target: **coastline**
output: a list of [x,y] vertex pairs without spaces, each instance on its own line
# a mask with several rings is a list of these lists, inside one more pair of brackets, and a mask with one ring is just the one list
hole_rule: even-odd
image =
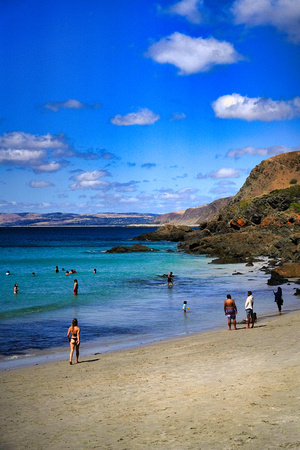
[[[189,337],[205,335],[206,333],[219,332],[227,328],[227,319],[224,317],[224,323],[216,325],[204,330],[198,331],[191,331],[188,335],[160,336],[154,337],[144,336],[140,336],[139,339],[134,338],[125,340],[115,341],[98,340],[94,341],[83,342],[81,346],[80,353],[81,359],[90,358],[96,355],[103,355],[113,353],[123,352],[129,350],[133,350],[161,343],[179,340]],[[4,371],[18,370],[35,366],[62,362],[67,360],[69,355],[69,344],[66,340],[66,346],[54,348],[52,350],[28,351],[27,355],[22,356],[0,359],[0,374]],[[270,311],[259,315],[258,326],[266,321],[276,319],[278,313]],[[287,309],[283,311],[283,315],[294,313],[300,311],[300,307],[295,309]],[[242,317],[237,318],[237,326],[241,328],[245,326],[245,319],[239,320]]]
[[74,445],[78,448],[141,449],[188,449],[203,448],[207,449],[264,448],[300,448],[300,435],[298,421],[298,401],[300,393],[299,360],[299,328],[300,310],[269,318],[259,321],[254,329],[246,330],[244,324],[238,324],[238,331],[228,332],[224,322],[224,329],[200,333],[150,344],[132,349],[84,357],[78,365],[69,366],[67,360],[0,372],[3,394],[1,398],[2,432],[2,448],[60,448]]

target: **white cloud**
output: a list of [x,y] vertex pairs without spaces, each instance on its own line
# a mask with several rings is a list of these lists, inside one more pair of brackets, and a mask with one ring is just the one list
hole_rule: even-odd
[[69,163],[65,162],[64,163],[53,161],[51,161],[43,164],[40,164],[34,168],[34,170],[36,173],[47,172],[55,172],[59,170]]
[[9,133],[4,133],[0,140],[0,164],[5,165],[11,165],[21,167],[28,167],[38,173],[43,172],[56,171],[66,165],[66,161],[57,162],[53,161],[48,161],[48,155],[49,151],[56,152],[68,152],[69,146],[65,141],[65,136],[61,134],[57,136],[53,136],[49,134],[39,136],[28,133],[20,132],[13,132]]
[[165,200],[171,201],[169,200],[175,200],[184,201],[188,200],[193,202],[196,198],[197,189],[189,188],[184,188],[177,191],[172,190],[174,189],[168,188],[170,189],[163,189],[159,190],[159,194],[155,197],[160,201]]
[[287,34],[290,40],[296,43],[300,42],[300,28],[299,24],[300,20],[300,4],[299,0],[236,0],[232,7],[232,12],[235,17],[235,22],[238,24],[244,24],[248,26],[255,26],[270,25]]
[[95,170],[93,171],[87,171],[82,173],[78,175],[74,178],[75,182],[76,183],[72,183],[69,187],[73,190],[92,189],[94,189],[92,190],[104,188],[109,184],[105,181],[99,179],[109,175],[108,171],[102,170]]
[[244,156],[256,156],[271,157],[279,154],[291,152],[296,151],[300,151],[300,145],[296,147],[289,147],[279,145],[263,148],[257,148],[250,146],[238,149],[231,150],[227,152],[226,157],[238,159]]
[[33,188],[44,188],[51,187],[55,186],[51,183],[46,181],[41,180],[39,181],[31,181],[29,184],[30,187]]
[[10,133],[4,133],[0,140],[0,149],[27,149],[33,150],[34,149],[57,149],[68,148],[68,144],[65,142],[65,134],[55,135],[50,135],[49,133],[45,135],[33,135],[29,133],[19,132],[12,132]]
[[237,178],[239,177],[241,172],[243,172],[243,169],[226,168],[222,168],[217,171],[213,171],[208,174],[208,177],[215,179],[226,178]]
[[157,115],[147,108],[142,108],[144,109],[140,109],[137,113],[130,113],[124,116],[118,115],[111,119],[111,123],[115,125],[121,126],[138,125],[149,125],[153,124],[160,119],[160,115]]
[[199,9],[204,6],[203,5],[203,0],[182,0],[172,5],[164,11],[171,14],[179,15],[186,18],[189,22],[197,24],[201,23],[201,15]]
[[241,119],[249,121],[259,120],[268,122],[270,121],[292,119],[300,116],[300,97],[296,97],[292,100],[286,101],[281,100],[277,101],[267,98],[260,97],[254,98],[250,98],[234,93],[235,94],[222,96],[212,103],[212,107],[215,113],[216,117],[228,119]]
[[75,99],[69,99],[69,100],[62,102],[54,102],[45,104],[43,108],[48,109],[54,112],[56,112],[60,109],[72,109],[79,110],[89,108],[94,109],[98,107],[98,105],[89,105],[81,102]]
[[236,63],[241,57],[230,43],[223,41],[219,41],[212,37],[206,39],[200,38],[193,38],[177,32],[175,33],[150,46],[147,55],[157,62],[163,64],[167,63],[175,66],[180,69],[179,75],[186,75],[208,71],[215,65]]

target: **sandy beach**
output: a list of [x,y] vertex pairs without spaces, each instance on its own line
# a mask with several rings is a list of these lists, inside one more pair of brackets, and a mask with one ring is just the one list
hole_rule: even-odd
[[62,449],[74,447],[81,449],[244,449],[267,449],[300,448],[299,402],[300,398],[300,357],[299,353],[300,331],[300,311],[273,317],[258,323],[254,329],[246,330],[245,325],[238,325],[238,330],[228,332],[224,316],[224,329],[157,343],[145,347],[108,354],[98,354],[83,358],[78,365],[69,366],[68,349],[66,345],[66,360],[48,364],[1,372],[1,449]]

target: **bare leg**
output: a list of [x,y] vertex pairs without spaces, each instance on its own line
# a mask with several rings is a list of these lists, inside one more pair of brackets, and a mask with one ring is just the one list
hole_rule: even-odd
[[78,363],[79,355],[79,345],[76,345],[76,363]]
[[254,328],[254,315],[252,311],[251,318],[252,324],[251,328]]
[[236,325],[236,319],[233,320],[234,329],[237,330]]
[[228,319],[228,327],[230,331],[231,329],[231,319]]
[[71,341],[70,344],[70,364],[72,364],[72,359],[74,351],[75,346]]
[[246,324],[247,324],[246,328],[249,329],[250,317],[250,315],[247,315]]

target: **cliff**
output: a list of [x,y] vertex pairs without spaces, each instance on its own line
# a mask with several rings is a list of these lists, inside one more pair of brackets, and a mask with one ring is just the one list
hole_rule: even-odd
[[[213,219],[201,222],[198,230],[191,232],[185,232],[180,241],[179,248],[189,253],[204,254],[217,257],[220,262],[250,261],[257,256],[267,256],[273,258],[279,258],[284,261],[300,262],[300,184],[300,151],[277,156],[264,161],[253,169],[243,186],[236,196],[231,198],[228,204],[220,209]],[[148,240],[152,239],[150,232],[144,237]],[[171,230],[174,236],[175,230]],[[157,235],[157,231],[153,236]]]
[[246,181],[236,196],[219,199],[207,205],[200,206],[181,211],[161,215],[155,218],[153,224],[166,224],[168,223],[176,225],[197,225],[203,222],[212,220],[218,215],[219,211],[230,204],[260,196],[270,193],[272,191],[288,188],[295,184],[300,183],[300,152],[290,152],[292,153],[281,154],[263,161],[252,170]]
[[233,197],[227,197],[216,200],[209,204],[191,208],[186,209],[188,210],[164,214],[159,216],[154,219],[153,224],[164,224],[187,225],[192,226],[197,225],[203,221],[212,220],[216,216],[220,209],[229,204],[232,198]]

